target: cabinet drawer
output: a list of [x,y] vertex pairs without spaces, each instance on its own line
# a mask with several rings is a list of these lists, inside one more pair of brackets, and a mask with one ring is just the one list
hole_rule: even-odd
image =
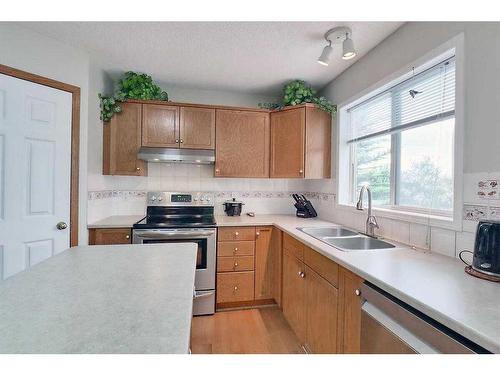
[[219,257],[247,256],[253,256],[254,252],[255,242],[251,241],[232,241],[228,242],[218,242],[217,253]]
[[255,241],[255,227],[227,227],[223,228],[218,228],[218,241]]
[[102,245],[125,244],[131,244],[131,228],[114,228],[112,229],[91,229],[89,241],[91,245]]
[[236,256],[234,257],[219,257],[217,261],[217,272],[225,272],[246,271],[254,271],[254,256]]
[[217,303],[251,301],[254,299],[254,271],[250,272],[242,272],[220,273],[217,274]]
[[304,260],[304,248],[305,246],[299,241],[287,234],[283,234],[283,248],[300,260]]
[[308,247],[305,247],[304,252],[304,262],[321,276],[334,286],[338,287],[339,267],[336,263],[312,249]]

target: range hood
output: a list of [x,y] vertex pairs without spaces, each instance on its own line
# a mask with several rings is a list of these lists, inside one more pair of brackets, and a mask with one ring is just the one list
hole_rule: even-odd
[[215,164],[215,152],[212,150],[203,150],[181,149],[157,148],[145,147],[141,147],[138,154],[138,158],[150,162],[159,162],[197,164]]

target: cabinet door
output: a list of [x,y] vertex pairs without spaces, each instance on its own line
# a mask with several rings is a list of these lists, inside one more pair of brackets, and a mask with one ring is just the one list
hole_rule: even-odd
[[108,175],[127,175],[140,176],[147,175],[147,164],[143,161],[137,159],[137,155],[141,146],[141,121],[142,105],[135,103],[121,103],[122,111],[114,115],[109,123],[103,125],[103,174]]
[[310,268],[306,267],[305,275],[306,285],[306,314],[307,318],[306,329],[306,347],[313,353],[322,354],[337,353],[337,330],[338,316],[337,312],[338,306],[338,290]]
[[271,113],[271,157],[270,176],[280,178],[304,178],[304,158],[305,136],[305,108],[300,108]]
[[269,177],[269,143],[270,137],[269,114],[266,112],[260,112],[229,110],[216,110],[216,152],[215,177]]
[[282,304],[283,314],[301,342],[305,342],[306,332],[306,307],[305,303],[306,293],[306,287],[305,278],[301,277],[303,272],[305,275],[305,267],[302,262],[286,251],[283,252],[283,285]]
[[363,282],[362,278],[343,268],[340,269],[339,289],[341,297],[341,301],[339,311],[339,336],[341,348],[340,352],[345,353],[355,354],[360,353],[361,323],[361,311],[362,299],[359,292]]
[[276,295],[278,291],[277,287],[280,283],[280,276],[278,272],[279,250],[276,246],[278,241],[272,238],[277,236],[277,230],[270,227],[257,227],[256,230],[255,255],[255,299],[259,300],[270,299],[277,299]]
[[180,148],[197,149],[204,149],[211,150],[215,149],[215,109],[191,107],[180,107]]
[[179,108],[175,106],[148,104],[143,104],[142,127],[142,146],[147,147],[162,147],[179,148]]
[[90,229],[89,234],[89,243],[92,245],[102,245],[125,244],[131,244],[131,228],[114,228],[112,229]]
[[305,167],[305,177],[313,179],[326,178],[331,178],[331,115],[321,109],[306,107],[306,122]]

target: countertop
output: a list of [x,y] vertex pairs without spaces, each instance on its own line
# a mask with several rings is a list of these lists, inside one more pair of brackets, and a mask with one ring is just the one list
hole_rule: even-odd
[[[77,247],[67,250],[0,283],[0,353],[188,353],[192,314],[192,304],[196,259],[196,245],[175,243],[171,245],[126,245]],[[171,247],[166,252],[165,246]]]
[[472,341],[495,353],[500,353],[500,284],[478,279],[464,273],[464,264],[457,259],[419,250],[415,250],[389,240],[398,247],[393,249],[370,251],[360,251],[344,252],[315,239],[296,229],[298,227],[324,226],[333,225],[333,223],[317,219],[303,219],[290,215],[258,215],[251,217],[245,215],[237,217],[216,216],[217,226],[256,226],[273,225],[346,268],[357,274]]

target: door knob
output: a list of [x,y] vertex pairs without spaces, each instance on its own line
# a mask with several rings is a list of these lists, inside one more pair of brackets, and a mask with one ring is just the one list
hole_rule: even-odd
[[62,222],[60,222],[56,224],[56,228],[59,230],[63,230],[67,228],[67,224],[66,223],[61,221]]

